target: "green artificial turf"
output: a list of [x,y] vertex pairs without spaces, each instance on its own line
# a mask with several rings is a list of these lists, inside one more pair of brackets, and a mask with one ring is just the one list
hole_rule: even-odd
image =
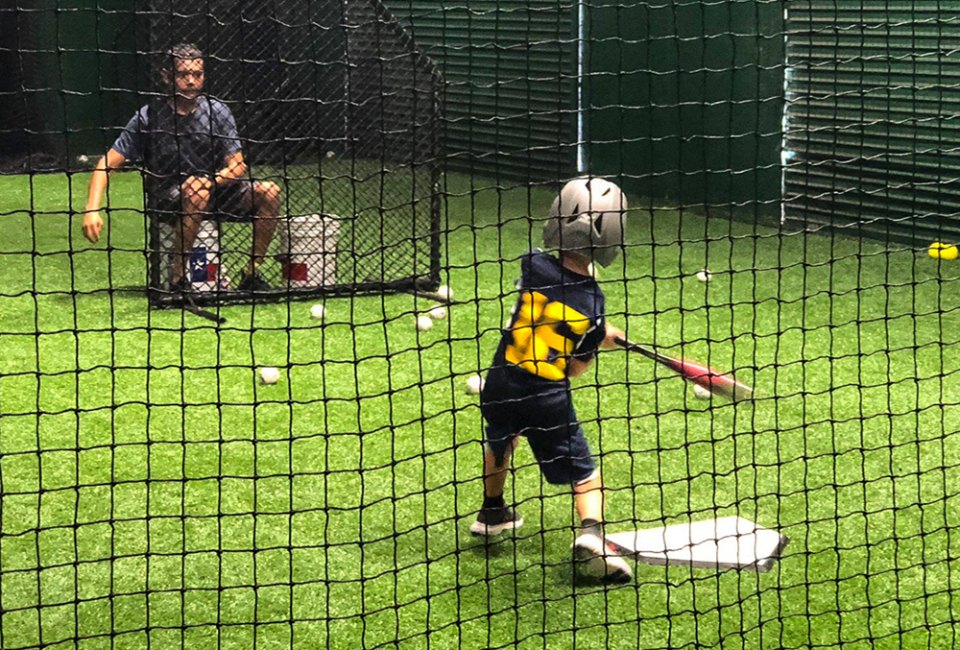
[[[518,257],[539,241],[539,224],[525,217],[546,212],[551,188],[497,188],[487,179],[448,178],[443,276],[461,302],[428,333],[414,328],[415,311],[431,304],[405,295],[328,299],[325,323],[310,319],[309,302],[227,307],[224,327],[176,310],[149,311],[143,294],[127,290],[146,278],[139,180],[133,173],[114,177],[107,241],[91,247],[78,232],[88,176],[0,177],[0,536],[0,648],[359,648],[391,647],[654,648],[928,648],[953,643],[960,497],[960,418],[957,411],[960,263],[937,263],[919,251],[815,233],[786,234],[716,214],[666,208],[633,196],[627,258],[600,273],[612,322],[625,326],[630,337],[728,370],[756,387],[756,402],[736,405],[695,400],[688,385],[640,357],[612,351],[575,384],[576,404],[608,485],[609,530],[624,530],[739,513],[790,537],[783,559],[765,574],[637,565],[634,584],[609,588],[573,584],[570,559],[575,519],[568,491],[543,484],[528,449],[522,447],[508,488],[527,524],[488,549],[467,533],[480,499],[481,423],[476,398],[464,392],[465,377],[488,365],[510,307]],[[278,385],[258,385],[254,369],[264,364],[282,368]],[[706,286],[693,276],[705,266],[714,274]]]

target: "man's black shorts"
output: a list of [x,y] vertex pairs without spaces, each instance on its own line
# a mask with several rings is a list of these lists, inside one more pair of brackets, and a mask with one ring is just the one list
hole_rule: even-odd
[[[254,216],[254,198],[253,180],[239,180],[228,184],[213,188],[211,202],[208,211],[212,217],[224,222],[237,221],[250,221]],[[181,187],[177,185],[157,188],[148,192],[148,212],[155,216],[161,222],[178,222],[182,215]]]

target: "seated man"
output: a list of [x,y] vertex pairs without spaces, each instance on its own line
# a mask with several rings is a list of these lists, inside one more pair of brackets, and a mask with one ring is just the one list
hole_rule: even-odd
[[128,160],[143,163],[147,211],[150,216],[173,224],[180,263],[175,263],[169,280],[173,291],[189,287],[189,281],[183,277],[185,263],[189,258],[202,220],[209,215],[221,214],[227,219],[253,219],[253,253],[238,288],[247,291],[263,291],[271,288],[257,273],[275,231],[281,204],[281,190],[275,182],[244,180],[247,170],[234,118],[227,105],[204,95],[204,54],[194,45],[180,44],[171,49],[159,77],[169,97],[145,105],[132,117],[109,151],[100,159],[91,178],[83,223],[83,235],[94,244],[99,240],[103,225],[99,210],[110,172],[121,167]]

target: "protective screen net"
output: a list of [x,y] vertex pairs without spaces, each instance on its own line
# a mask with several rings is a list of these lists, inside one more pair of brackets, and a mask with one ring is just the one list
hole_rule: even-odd
[[[378,2],[300,1],[286,0],[252,3],[216,0],[185,10],[181,3],[146,0],[137,17],[138,42],[147,44],[143,95],[164,98],[159,81],[162,67],[171,63],[169,49],[180,43],[196,44],[206,55],[207,92],[232,110],[250,167],[249,178],[262,183],[276,183],[282,194],[282,216],[269,258],[257,271],[268,284],[257,296],[325,291],[380,290],[386,287],[436,286],[438,278],[439,160],[441,103],[439,74],[394,17]],[[234,222],[230,209],[212,215],[206,232],[219,234],[219,251],[201,243],[188,264],[200,298],[211,302],[249,297],[236,289],[252,255],[252,227]],[[155,229],[153,234],[158,257],[151,283],[162,290],[166,281],[162,253],[177,249],[176,229]],[[158,302],[181,298],[156,292]]]

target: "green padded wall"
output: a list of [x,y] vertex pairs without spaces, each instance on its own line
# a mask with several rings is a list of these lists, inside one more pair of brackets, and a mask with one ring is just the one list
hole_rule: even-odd
[[499,2],[495,0],[474,0],[448,5],[429,0],[413,0],[409,2],[387,2],[391,11],[407,20],[415,41],[440,66],[446,81],[446,119],[445,138],[449,169],[519,180],[557,179],[575,172],[576,143],[576,4],[551,0],[525,0],[521,2]]
[[850,232],[921,243],[942,238],[960,239],[960,189],[957,179],[960,161],[956,154],[960,137],[960,33],[955,29],[960,17],[960,6],[934,2],[900,2],[870,3],[859,0],[803,0],[789,4],[787,43],[788,68],[786,129],[785,212],[786,218],[808,224],[822,224]]

